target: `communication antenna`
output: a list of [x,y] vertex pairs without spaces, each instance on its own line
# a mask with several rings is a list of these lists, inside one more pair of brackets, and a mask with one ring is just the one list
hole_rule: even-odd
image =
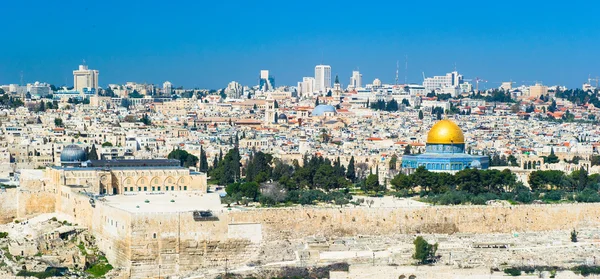
[[20,73],[20,85],[23,86],[24,78],[24,74],[22,70]]
[[408,66],[407,55],[405,55],[405,72],[404,83],[407,84],[407,78]]
[[396,73],[395,84],[396,85],[398,85],[398,81],[399,69],[398,71],[399,67],[399,61],[397,61]]

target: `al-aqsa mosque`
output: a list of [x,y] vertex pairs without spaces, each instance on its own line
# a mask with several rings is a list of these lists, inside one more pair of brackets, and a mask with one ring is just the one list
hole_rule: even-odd
[[453,173],[468,168],[487,169],[489,166],[489,159],[485,156],[478,156],[470,155],[465,153],[465,141],[463,133],[459,126],[450,120],[441,120],[433,125],[428,134],[425,153],[417,155],[405,155],[402,159],[402,167],[407,173],[411,173],[419,167],[424,166],[428,171]]

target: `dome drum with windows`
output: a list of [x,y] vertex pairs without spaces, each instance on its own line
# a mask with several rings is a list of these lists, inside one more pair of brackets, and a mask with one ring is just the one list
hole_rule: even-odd
[[407,173],[412,173],[417,167],[423,167],[430,171],[445,172],[453,173],[468,168],[488,169],[489,163],[489,159],[485,156],[478,156],[470,155],[465,153],[465,140],[463,132],[457,124],[450,120],[441,120],[434,124],[427,135],[426,153],[417,155],[405,155],[402,159],[402,164],[403,170]]

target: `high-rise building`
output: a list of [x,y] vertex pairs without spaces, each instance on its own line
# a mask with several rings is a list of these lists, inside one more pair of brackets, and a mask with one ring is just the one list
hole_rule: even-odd
[[168,81],[165,81],[163,84],[162,92],[164,96],[165,95],[170,96],[172,92],[172,83]]
[[225,90],[225,94],[227,95],[227,98],[234,99],[240,99],[243,93],[243,88],[241,84],[235,81],[231,81],[233,82],[230,82]]
[[362,73],[361,75],[359,71],[353,71],[350,79],[350,83],[348,87],[348,88],[352,89],[361,88],[362,86]]
[[274,90],[275,84],[275,78],[270,75],[268,70],[261,70],[260,75],[259,87],[261,91],[265,92]]
[[315,78],[311,77],[303,77],[303,81],[298,83],[298,97],[304,97],[311,94],[316,91],[315,90]]
[[331,67],[328,65],[317,65],[315,68],[315,86],[314,90],[323,93],[327,92],[331,87]]
[[88,89],[93,89],[94,91],[98,90],[98,82],[99,70],[90,70],[87,65],[79,65],[78,70],[73,71],[74,81],[74,90],[81,92],[88,91]]

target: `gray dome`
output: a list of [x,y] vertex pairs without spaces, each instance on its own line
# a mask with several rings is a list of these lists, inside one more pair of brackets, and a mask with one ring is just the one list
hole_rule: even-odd
[[84,150],[80,147],[72,144],[67,146],[63,148],[60,158],[61,162],[82,162],[86,160],[86,155]]
[[279,120],[287,120],[287,116],[286,115],[282,113],[282,115],[281,113],[278,117]]
[[326,113],[330,112],[335,113],[336,111],[335,107],[330,105],[318,105],[313,109],[312,116],[322,116]]

